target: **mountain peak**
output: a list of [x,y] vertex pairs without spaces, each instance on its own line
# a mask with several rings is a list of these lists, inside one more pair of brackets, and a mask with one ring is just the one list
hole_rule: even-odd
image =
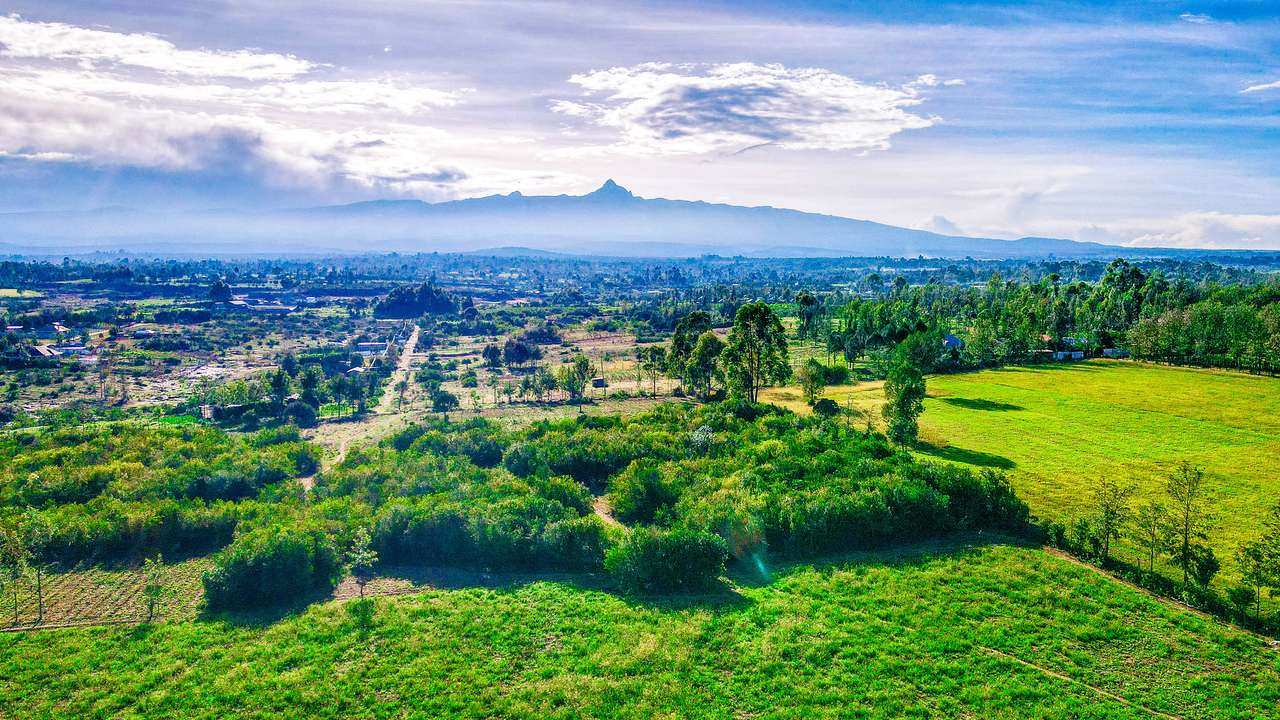
[[587,197],[599,198],[622,199],[630,199],[635,197],[631,192],[619,185],[613,179],[607,179],[601,187],[587,195]]

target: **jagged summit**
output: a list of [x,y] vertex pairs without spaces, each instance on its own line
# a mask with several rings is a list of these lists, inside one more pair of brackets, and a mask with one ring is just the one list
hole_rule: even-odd
[[612,179],[607,179],[601,187],[585,196],[600,199],[633,199],[635,196],[628,190],[619,185]]

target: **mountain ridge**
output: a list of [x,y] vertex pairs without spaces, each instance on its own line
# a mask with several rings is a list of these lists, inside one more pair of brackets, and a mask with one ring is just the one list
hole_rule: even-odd
[[117,208],[76,212],[0,213],[0,242],[11,245],[48,247],[55,252],[142,249],[153,253],[173,244],[187,253],[193,241],[220,252],[268,246],[283,253],[341,249],[350,252],[476,252],[490,248],[517,247],[569,255],[608,255],[626,257],[693,257],[707,254],[790,257],[841,256],[1018,258],[1048,256],[1065,258],[1181,254],[1177,251],[1154,248],[1137,249],[1064,239],[1031,237],[1014,240],[948,235],[851,218],[769,206],[743,206],[702,201],[639,197],[610,178],[594,191],[581,195],[527,195],[515,192],[431,203],[415,199],[380,199],[341,204],[273,210],[245,211],[226,209],[192,212],[136,210]]

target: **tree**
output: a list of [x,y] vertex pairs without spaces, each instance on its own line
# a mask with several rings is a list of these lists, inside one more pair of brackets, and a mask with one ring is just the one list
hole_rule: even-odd
[[577,401],[583,396],[586,386],[590,378],[590,360],[584,355],[579,354],[574,356],[570,364],[557,369],[555,381],[557,385],[564,390],[571,401]]
[[317,365],[308,365],[306,369],[302,372],[299,379],[299,383],[301,390],[301,401],[318,408],[321,404],[318,388],[324,379],[322,370]]
[[661,345],[651,345],[636,348],[636,355],[639,368],[644,372],[649,375],[652,383],[652,396],[657,397],[656,386],[657,378],[662,373],[667,361],[667,354]]
[[1100,548],[1099,562],[1104,565],[1109,559],[1112,540],[1118,538],[1131,513],[1129,502],[1134,490],[1132,485],[1121,486],[1109,479],[1103,479],[1094,491],[1094,500],[1097,511],[1096,527]]
[[224,303],[229,302],[232,298],[232,291],[230,286],[223,278],[219,278],[214,282],[209,291],[209,297],[212,302],[219,303]]
[[817,402],[826,384],[826,373],[825,368],[820,362],[813,358],[808,358],[795,373],[806,403],[812,406]]
[[1170,476],[1167,486],[1167,492],[1172,501],[1171,514],[1172,556],[1183,572],[1183,585],[1187,583],[1194,567],[1202,562],[1206,549],[1201,544],[1211,523],[1211,517],[1204,494],[1204,475],[1201,469],[1184,460]]
[[779,319],[772,309],[764,302],[752,302],[738,308],[728,341],[721,358],[724,369],[733,390],[744,395],[751,402],[757,402],[759,389],[776,382],[784,382],[790,375],[787,341],[785,331]]
[[460,404],[458,397],[454,394],[440,388],[436,388],[431,394],[432,409],[434,412],[447,413],[458,408]]
[[[1236,554],[1236,560],[1241,578],[1242,586],[1249,591],[1247,600],[1255,605],[1255,618],[1260,617],[1261,611],[1261,596],[1264,588],[1272,587],[1275,583],[1275,562],[1270,556],[1264,543],[1260,540],[1246,543],[1239,547]],[[1236,602],[1247,607],[1248,602]]]
[[142,571],[144,582],[142,593],[146,604],[147,612],[147,623],[151,623],[161,602],[168,594],[168,589],[164,583],[163,574],[163,562],[161,557],[157,555],[144,561]]
[[395,387],[397,394],[397,410],[402,413],[403,410],[404,399],[409,384],[407,378],[396,381]]
[[808,338],[815,335],[817,314],[819,309],[818,301],[813,294],[807,291],[800,291],[795,298],[798,309],[798,316],[797,337],[803,339]]
[[503,354],[502,350],[497,344],[488,344],[483,348],[482,355],[485,365],[491,368],[497,368],[502,364]]
[[913,346],[917,334],[909,337],[897,346],[890,359],[883,388],[886,400],[882,413],[887,422],[887,435],[894,443],[904,446],[914,445],[918,436],[918,418],[923,411],[923,403],[926,393],[926,385],[923,371],[919,366]]
[[0,579],[12,588],[14,625],[19,623],[18,585],[28,572],[31,557],[30,552],[16,528],[0,529]]
[[1170,520],[1168,512],[1163,505],[1155,501],[1149,501],[1138,508],[1132,519],[1132,537],[1139,542],[1148,555],[1148,571],[1153,573],[1156,559],[1166,546],[1166,535]]
[[710,395],[713,383],[722,375],[719,360],[726,344],[713,333],[709,331],[699,336],[685,366],[689,385],[692,390],[704,398]]
[[1266,588],[1273,598],[1280,589],[1280,502],[1271,508],[1263,523],[1264,531],[1261,537],[1243,544],[1237,550],[1236,557],[1242,582],[1253,591],[1258,614],[1261,612],[1261,593]]
[[373,571],[378,562],[378,555],[372,547],[370,535],[367,528],[361,527],[356,532],[353,538],[351,547],[346,554],[346,559],[351,572],[359,588],[360,598],[364,597],[365,586],[372,579]]
[[25,511],[21,531],[21,541],[27,550],[29,566],[35,577],[37,600],[37,624],[43,624],[43,577],[46,571],[46,550],[52,534],[52,528],[45,516],[31,507]]
[[706,311],[697,310],[686,315],[677,322],[673,332],[671,345],[669,349],[666,363],[668,370],[680,378],[682,383],[688,383],[690,379],[689,362],[698,340],[702,334],[711,331],[711,317]]
[[290,385],[290,379],[283,369],[277,369],[277,371],[270,374],[269,378],[270,382],[270,394],[272,398],[273,404],[276,408],[283,407],[285,398],[287,397]]

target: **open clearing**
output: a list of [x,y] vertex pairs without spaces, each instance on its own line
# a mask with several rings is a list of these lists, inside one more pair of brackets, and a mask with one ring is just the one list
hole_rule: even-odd
[[306,717],[710,717],[1253,718],[1273,715],[1280,693],[1275,652],[1261,639],[1137,591],[1039,549],[1000,545],[966,545],[953,543],[848,558],[832,565],[795,567],[764,584],[744,580],[719,595],[694,599],[628,600],[570,580],[525,580],[502,586],[428,589],[416,594],[377,599],[373,630],[361,633],[343,602],[327,602],[283,619],[166,623],[153,626],[80,628],[0,636],[0,690],[7,712],[25,716]]
[[[1209,538],[1225,568],[1232,573],[1234,549],[1258,530],[1257,519],[1280,498],[1280,479],[1274,471],[1280,459],[1280,379],[1227,372],[1169,367],[1129,362],[1096,361],[1079,363],[1007,368],[974,373],[930,377],[921,428],[925,456],[1008,471],[1017,491],[1036,513],[1062,522],[1090,511],[1091,489],[1104,477],[1139,487],[1135,505],[1146,498],[1161,496],[1168,473],[1183,459],[1203,467],[1218,521]],[[883,393],[878,383],[828,389],[826,396],[866,411],[877,420]],[[762,399],[800,409],[799,393],[794,388],[772,389]]]

